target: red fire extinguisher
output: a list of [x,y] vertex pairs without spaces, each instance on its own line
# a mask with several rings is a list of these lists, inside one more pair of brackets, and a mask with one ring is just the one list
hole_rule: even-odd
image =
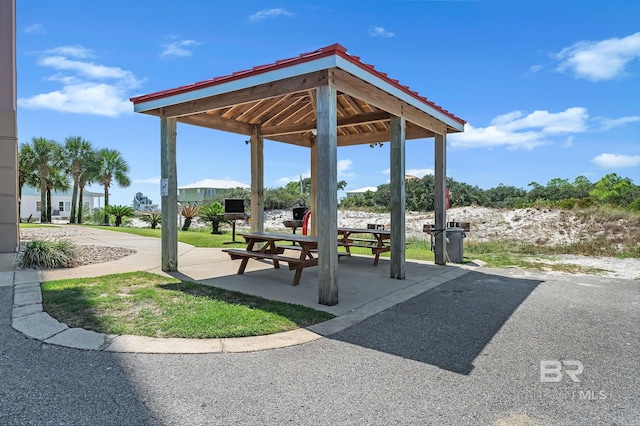
[[450,205],[450,193],[448,187],[446,190],[446,203],[445,205],[446,209],[449,209]]

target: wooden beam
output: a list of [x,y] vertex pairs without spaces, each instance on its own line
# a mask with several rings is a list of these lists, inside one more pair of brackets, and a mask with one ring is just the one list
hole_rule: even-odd
[[[387,142],[391,140],[390,131],[381,131],[374,133],[370,133],[347,135],[338,136],[338,146],[347,146],[363,144],[367,144],[381,142]],[[427,138],[431,138],[435,135],[433,133],[421,128],[411,127],[407,127],[405,131],[405,140]]]
[[317,88],[317,140],[317,169],[323,173],[318,177],[317,202],[318,244],[318,280],[319,304],[332,306],[338,303],[338,273],[337,236],[337,152],[336,101],[337,93],[335,88],[325,85]]
[[177,135],[175,118],[164,118],[160,119],[161,129],[161,217],[161,266],[163,272],[177,271],[178,266],[177,233],[177,216],[178,212],[177,205],[177,178],[176,155],[176,137]]
[[391,245],[390,278],[405,279],[406,265],[406,244],[405,207],[405,189],[406,185],[405,170],[406,157],[405,150],[405,121],[403,117],[391,116],[390,181],[391,217]]
[[254,127],[248,124],[230,119],[226,119],[222,117],[204,113],[202,114],[180,117],[176,120],[182,123],[224,131],[230,132],[236,134],[251,135]]
[[329,83],[339,91],[359,99],[378,108],[388,112],[396,116],[403,117],[407,120],[425,129],[437,134],[444,134],[446,131],[446,124],[417,108],[362,80],[340,69],[332,68],[329,74]]
[[[337,128],[358,125],[364,125],[377,122],[389,121],[390,117],[389,113],[383,111],[379,112],[341,118],[337,120]],[[316,122],[306,122],[292,125],[266,127],[262,129],[264,137],[296,133],[299,133],[312,130],[316,128]]]
[[160,115],[164,117],[177,117],[201,113],[206,111],[279,96],[290,93],[305,91],[326,83],[327,71],[322,70],[314,72],[254,86],[248,88],[220,94],[168,106],[144,112],[155,115]]
[[251,230],[255,232],[260,232],[264,231],[264,143],[261,135],[259,126],[255,126],[251,136],[250,144],[251,146]]
[[434,172],[435,184],[434,214],[435,216],[435,234],[434,238],[435,242],[434,255],[435,263],[439,265],[446,265],[446,135],[435,135],[435,168]]

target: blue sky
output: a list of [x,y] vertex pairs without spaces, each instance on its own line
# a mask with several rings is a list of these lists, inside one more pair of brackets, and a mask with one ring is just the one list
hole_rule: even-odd
[[[447,176],[486,189],[502,184],[528,189],[529,182],[545,184],[554,177],[570,180],[583,174],[594,182],[611,172],[640,183],[640,2],[624,0],[596,1],[587,0],[521,1],[250,1],[224,2],[147,0],[125,1],[31,1],[17,2],[18,135],[21,143],[40,136],[62,141],[68,136],[81,135],[95,146],[119,149],[130,164],[131,187],[111,189],[111,204],[130,204],[136,191],[142,192],[156,202],[160,201],[159,118],[133,113],[130,97],[185,85],[298,55],[339,42],[351,53],[467,121],[466,132],[448,137]],[[250,183],[250,152],[244,136],[178,124],[178,186],[207,178],[230,179]],[[388,183],[389,145],[380,147],[357,146],[338,149],[339,179],[347,181],[347,190]],[[275,187],[309,174],[309,150],[265,140],[265,186]],[[434,169],[433,139],[407,141],[406,173],[422,176]]]

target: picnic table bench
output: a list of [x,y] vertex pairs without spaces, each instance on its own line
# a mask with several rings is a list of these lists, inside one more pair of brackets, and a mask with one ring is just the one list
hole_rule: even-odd
[[[378,265],[380,254],[391,250],[390,237],[390,231],[378,228],[377,230],[369,226],[367,229],[355,228],[350,228],[338,227],[338,246],[346,247],[347,255],[351,254],[350,248],[355,247],[372,249],[371,250],[374,257],[374,266]],[[369,234],[373,238],[362,237],[360,236],[354,237],[353,235],[365,235]]]
[[[290,270],[295,270],[295,273],[292,286],[298,285],[304,268],[318,265],[318,258],[313,256],[312,251],[317,251],[318,237],[290,234],[263,232],[249,232],[247,233],[237,234],[244,238],[247,243],[246,249],[223,249],[222,251],[228,253],[232,260],[241,259],[241,263],[238,270],[237,274],[243,274],[247,266],[249,259],[253,259],[260,260],[264,259],[272,262],[275,269],[280,267],[279,263],[284,262],[288,264]],[[283,255],[285,248],[276,244],[283,241],[299,244],[295,247],[301,252],[298,258]],[[260,249],[253,249],[257,243],[265,243]]]

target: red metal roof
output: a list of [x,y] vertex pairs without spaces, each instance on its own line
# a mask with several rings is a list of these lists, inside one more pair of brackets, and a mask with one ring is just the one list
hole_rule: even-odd
[[312,52],[304,53],[296,57],[276,61],[273,63],[257,66],[250,69],[236,72],[229,75],[217,77],[211,79],[153,93],[130,98],[133,103],[137,104],[167,97],[213,86],[249,77],[303,63],[329,56],[336,55],[348,61],[354,65],[383,80],[412,97],[436,109],[440,112],[454,120],[464,125],[466,121],[456,116],[448,111],[437,105],[415,91],[410,90],[408,86],[401,85],[398,80],[389,78],[387,74],[376,70],[373,65],[363,63],[358,56],[354,56],[347,53],[347,49],[338,43],[318,49]]

